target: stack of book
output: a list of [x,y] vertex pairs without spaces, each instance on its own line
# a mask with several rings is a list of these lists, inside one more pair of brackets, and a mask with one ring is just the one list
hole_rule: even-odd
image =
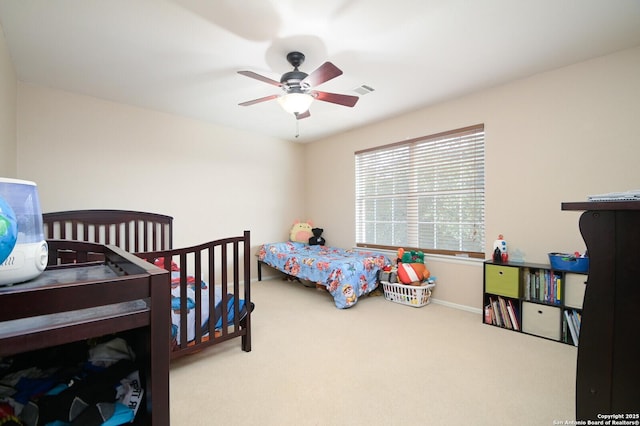
[[523,268],[524,286],[524,292],[525,300],[542,302],[559,305],[562,297],[562,275],[543,269]]
[[520,330],[519,319],[519,315],[516,304],[512,299],[504,298],[498,296],[497,299],[493,298],[489,298],[489,304],[485,306],[485,323],[487,323],[518,331]]

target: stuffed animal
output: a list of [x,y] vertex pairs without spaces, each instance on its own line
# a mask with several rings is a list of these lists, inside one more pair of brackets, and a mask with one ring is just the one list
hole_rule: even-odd
[[424,264],[424,253],[419,251],[406,251],[401,248],[398,251],[398,259],[403,263],[420,263]]
[[326,245],[326,240],[321,236],[323,232],[323,228],[312,228],[313,238],[312,236],[309,240],[309,245]]
[[307,243],[309,242],[309,239],[313,237],[312,229],[314,224],[309,220],[305,222],[301,222],[298,220],[296,220],[293,225],[290,232],[290,241],[296,242]]
[[405,252],[403,248],[398,249],[397,274],[399,281],[403,284],[416,285],[420,285],[430,277],[430,272],[424,263],[424,253],[416,251]]

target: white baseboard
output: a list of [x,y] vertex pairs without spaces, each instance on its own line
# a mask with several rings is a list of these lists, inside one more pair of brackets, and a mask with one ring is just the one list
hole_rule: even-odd
[[482,315],[483,312],[482,309],[468,306],[454,303],[441,300],[435,298],[431,298],[431,302],[437,304],[453,308],[462,310],[473,313]]
[[[432,297],[430,300],[431,303],[438,304],[449,307],[469,312],[476,314],[482,315],[483,312],[482,309],[460,304],[458,304],[442,300],[437,299]],[[279,278],[279,276],[264,276],[263,274],[262,281],[266,280]],[[251,277],[251,283],[258,283],[257,277]]]

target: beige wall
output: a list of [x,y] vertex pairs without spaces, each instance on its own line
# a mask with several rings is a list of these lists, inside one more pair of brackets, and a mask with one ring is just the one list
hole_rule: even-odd
[[[489,258],[494,238],[503,233],[510,249],[523,251],[526,261],[547,263],[547,253],[554,251],[583,251],[585,247],[578,230],[579,213],[560,211],[562,201],[583,201],[591,194],[640,188],[640,168],[636,165],[640,154],[640,47],[542,74],[470,95],[310,144],[305,148],[306,164],[325,164],[324,173],[319,174],[307,169],[306,178],[307,192],[306,211],[316,224],[325,229],[324,237],[332,244],[349,247],[355,243],[354,208],[354,151],[361,149],[480,123],[486,124],[486,253]],[[482,303],[482,269],[480,264],[469,261],[466,268],[461,268],[461,263],[429,259],[429,268],[440,279],[433,298],[479,309]]]
[[[44,211],[84,208],[119,208],[162,212],[176,217],[176,245],[185,245],[251,230],[254,249],[259,243],[284,239],[294,218],[309,218],[325,229],[325,238],[333,245],[348,247],[354,245],[354,150],[484,122],[486,131],[486,204],[487,254],[497,233],[504,234],[512,251],[521,249],[527,261],[546,262],[546,252],[585,250],[577,227],[578,213],[560,211],[560,202],[585,200],[588,194],[639,188],[640,168],[636,167],[640,137],[636,121],[640,114],[640,47],[500,86],[306,145],[285,142],[193,120],[68,93],[18,84],[17,93],[18,177],[38,182]],[[427,264],[439,281],[433,297],[441,301],[477,310],[481,308],[482,274],[481,262],[430,258]],[[304,164],[323,164],[323,174]],[[306,193],[305,199],[293,195]]]
[[175,246],[186,246],[218,238],[241,234],[245,229],[252,230],[252,246],[269,241],[285,240],[291,222],[304,212],[303,200],[290,195],[302,192],[302,146],[189,119],[64,92],[21,84],[18,88],[19,143],[18,166],[20,178],[34,181],[38,184],[43,212],[73,209],[104,208],[141,210],[167,214],[174,217]]
[[7,48],[3,30],[0,25],[0,176],[5,177],[16,177],[17,170],[16,157],[17,144],[16,125],[17,80],[13,65]]

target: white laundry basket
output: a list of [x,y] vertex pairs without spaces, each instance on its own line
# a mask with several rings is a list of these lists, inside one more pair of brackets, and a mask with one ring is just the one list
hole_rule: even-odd
[[432,290],[436,286],[435,282],[427,282],[426,284],[418,286],[410,285],[406,285],[398,283],[393,283],[382,281],[385,299],[393,302],[415,307],[421,307],[429,304]]

